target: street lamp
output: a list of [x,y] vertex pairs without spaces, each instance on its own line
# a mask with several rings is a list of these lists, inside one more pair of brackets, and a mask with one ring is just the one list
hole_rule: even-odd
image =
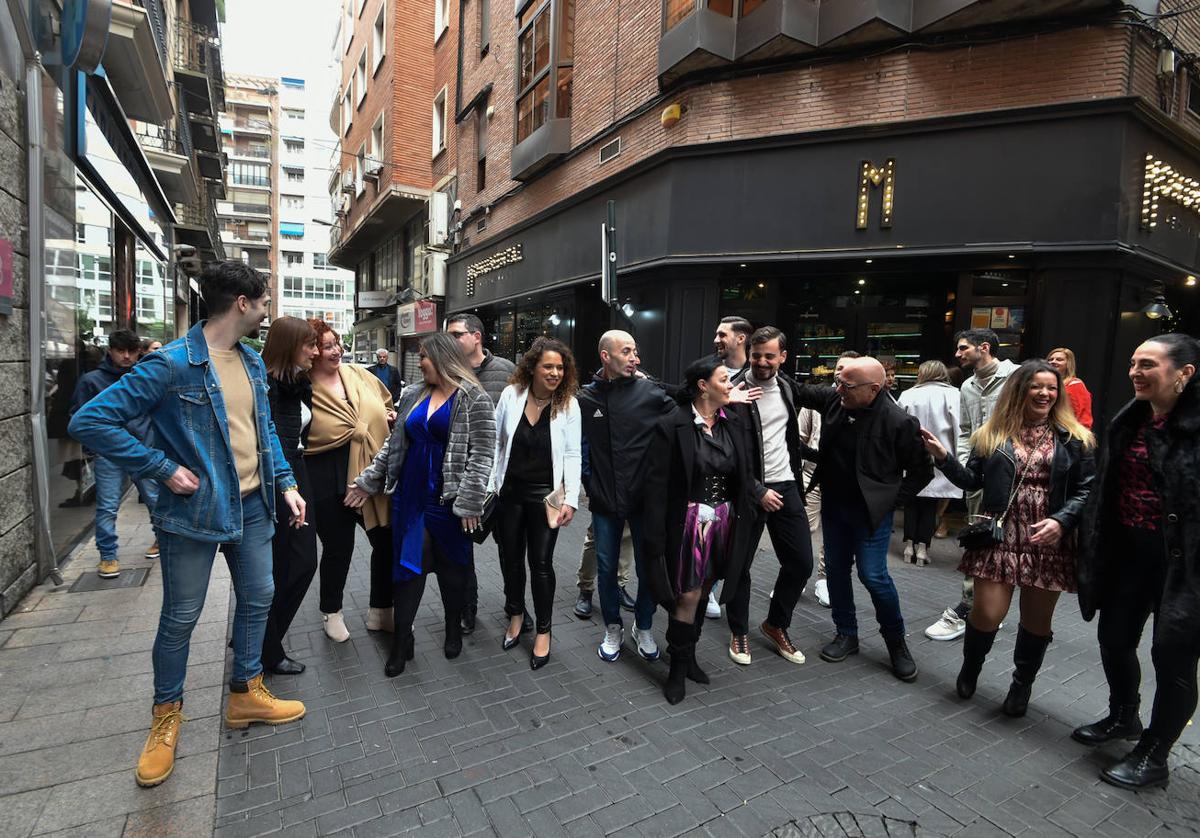
[[1142,308],[1141,312],[1151,320],[1170,319],[1174,316],[1166,301],[1164,295],[1159,292],[1149,304]]

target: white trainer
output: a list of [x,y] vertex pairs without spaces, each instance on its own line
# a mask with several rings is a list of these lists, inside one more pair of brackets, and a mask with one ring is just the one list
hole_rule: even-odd
[[326,635],[335,642],[344,642],[349,639],[350,634],[347,628],[341,611],[330,614],[323,614],[323,625]]
[[719,619],[721,616],[721,607],[719,601],[719,593],[715,586],[710,593],[705,606],[705,617],[709,619]]
[[945,611],[940,619],[925,630],[925,634],[929,639],[943,641],[952,641],[962,637],[965,632],[966,623],[964,619],[959,617],[952,607]]
[[928,555],[927,545],[920,543],[916,543],[914,551],[914,563],[920,566],[928,566],[930,563],[930,559]]
[[390,632],[394,631],[393,608],[377,608],[369,607],[365,622],[367,631],[377,631]]
[[814,595],[820,605],[829,609],[830,603],[827,581],[824,579],[818,579],[815,584],[814,589]]
[[650,629],[642,630],[635,627],[633,633],[639,654],[648,662],[656,661],[660,656],[660,651]]
[[604,638],[598,649],[598,654],[601,659],[611,662],[615,661],[619,658],[623,636],[623,627],[619,624],[607,624]]

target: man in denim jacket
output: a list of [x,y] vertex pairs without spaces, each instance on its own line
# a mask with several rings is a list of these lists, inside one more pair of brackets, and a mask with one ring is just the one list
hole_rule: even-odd
[[[136,781],[145,788],[163,782],[173,769],[191,633],[204,606],[213,560],[219,547],[225,555],[237,597],[232,643],[234,660],[226,722],[239,729],[253,722],[276,724],[300,719],[306,710],[301,702],[276,699],[262,684],[261,652],[273,590],[271,543],[276,522],[276,492],[288,507],[291,526],[305,526],[305,504],[280,446],[268,405],[265,369],[260,356],[239,342],[242,337],[257,333],[271,303],[266,277],[239,261],[211,264],[199,280],[210,318],[195,325],[186,336],[150,355],[75,413],[68,429],[73,436],[138,479],[154,479],[165,486],[151,515],[160,543],[163,603],[153,654],[155,692],[152,729],[138,763]],[[148,447],[127,430],[129,420],[148,415],[155,447]]]

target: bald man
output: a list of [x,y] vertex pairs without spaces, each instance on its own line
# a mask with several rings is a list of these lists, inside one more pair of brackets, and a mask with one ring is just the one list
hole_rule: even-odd
[[597,652],[604,661],[617,661],[624,641],[617,573],[622,533],[627,522],[632,536],[635,569],[638,579],[634,636],[639,654],[648,661],[656,660],[660,653],[651,630],[655,604],[643,575],[641,512],[646,454],[659,418],[673,410],[675,404],[665,391],[648,379],[637,376],[638,356],[635,339],[625,331],[608,331],[599,339],[600,372],[577,394],[582,417],[583,449],[582,479],[589,499],[597,565],[597,587],[606,632]]
[[919,423],[885,394],[885,369],[875,358],[849,358],[835,377],[835,387],[794,384],[797,405],[818,411],[822,419],[818,465],[813,479],[820,483],[827,583],[836,635],[819,653],[826,662],[840,662],[859,651],[858,630],[850,572],[856,562],[859,577],[872,599],[881,633],[889,650],[893,674],[902,681],[915,681],[918,669],[908,649],[898,594],[886,566],[894,509],[921,490],[933,477],[933,465],[921,442]]

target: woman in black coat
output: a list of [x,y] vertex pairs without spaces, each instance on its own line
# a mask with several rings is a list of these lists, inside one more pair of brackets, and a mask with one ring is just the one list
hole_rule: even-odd
[[650,589],[656,601],[668,611],[670,618],[666,637],[670,659],[670,672],[664,693],[669,703],[676,704],[685,697],[685,677],[706,685],[710,680],[696,662],[695,649],[705,616],[700,606],[718,578],[740,578],[753,528],[753,502],[750,494],[752,453],[748,418],[730,404],[731,382],[726,368],[721,360],[710,357],[693,362],[686,371],[679,409],[661,419],[648,456],[643,523],[643,551]]
[[[1194,376],[1200,361],[1200,341],[1182,334],[1165,334],[1145,342],[1133,353],[1129,373],[1135,396],[1110,422],[1095,487],[1085,510],[1078,583],[1081,612],[1088,621],[1099,611],[1099,640],[1103,665],[1110,692],[1109,713],[1103,720],[1075,729],[1073,738],[1086,744],[1138,739],[1137,745],[1122,759],[1100,774],[1110,784],[1133,789],[1168,785],[1168,755],[1197,707],[1197,664],[1200,653],[1200,493],[1196,492],[1200,463],[1200,392]],[[1155,615],[1151,653],[1157,682],[1149,726],[1143,730],[1139,715],[1141,674],[1137,650],[1146,619]]]
[[[262,354],[268,375],[268,397],[272,416],[284,455],[295,476],[301,497],[311,498],[311,484],[303,455],[312,416],[312,384],[306,375],[319,351],[316,332],[305,320],[284,316],[272,322]],[[312,526],[310,513],[308,525],[298,528],[277,526],[273,541],[273,574],[275,591],[268,617],[261,662],[267,671],[282,675],[298,674],[304,671],[304,665],[287,657],[282,642],[317,570],[316,527]]]

